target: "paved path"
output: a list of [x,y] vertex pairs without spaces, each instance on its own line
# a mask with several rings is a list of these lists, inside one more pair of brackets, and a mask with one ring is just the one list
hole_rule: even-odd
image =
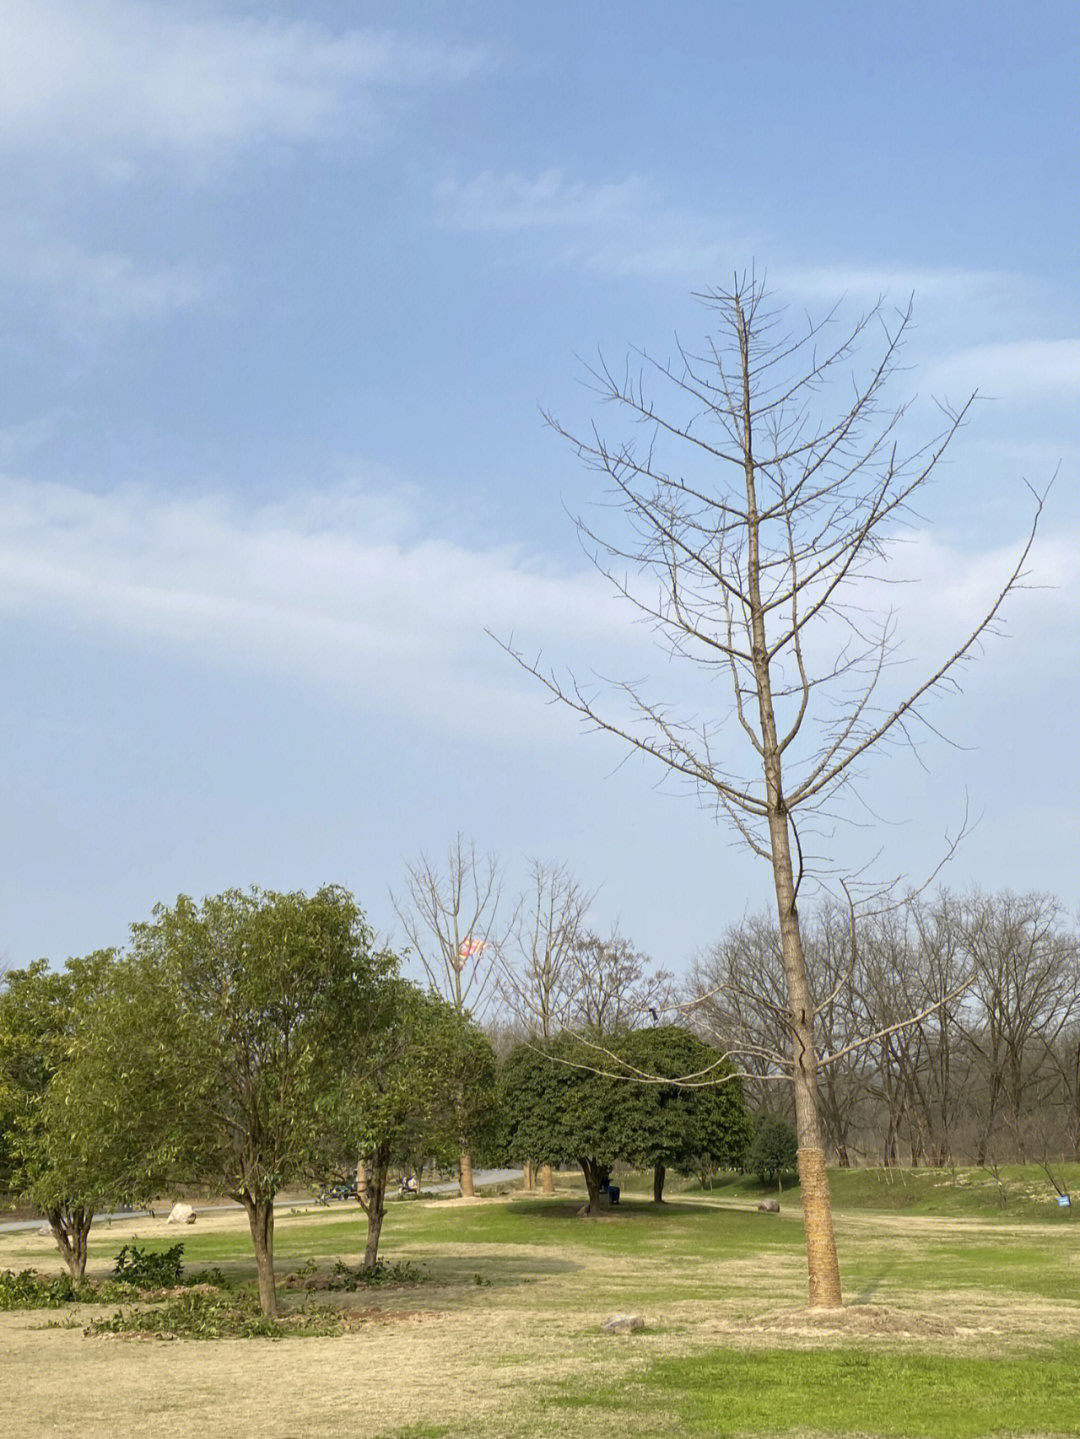
[[[474,1183],[478,1188],[522,1178],[522,1169],[495,1169],[474,1171]],[[149,1217],[146,1210],[134,1209],[124,1209],[95,1215],[95,1222],[131,1220],[144,1220]],[[41,1228],[46,1220],[40,1218],[0,1224],[0,1233],[26,1232]],[[423,1185],[423,1193],[451,1193],[458,1189],[458,1182],[454,1180]],[[207,1213],[223,1209],[236,1209],[242,1207],[231,1201],[223,1201],[210,1205],[199,1206],[201,1212]],[[295,1197],[276,1201],[276,1208],[278,1204],[291,1207],[297,1202]],[[388,1197],[393,1197],[397,1190],[388,1192]]]

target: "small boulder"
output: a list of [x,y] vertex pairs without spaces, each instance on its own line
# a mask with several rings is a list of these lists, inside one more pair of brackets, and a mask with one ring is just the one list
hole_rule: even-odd
[[165,1222],[169,1224],[193,1224],[196,1220],[196,1215],[191,1204],[177,1202],[172,1208]]
[[53,1237],[53,1231],[51,1227],[48,1223],[44,1223],[37,1231],[38,1237]]
[[774,1198],[770,1198],[760,1202],[757,1206],[758,1212],[775,1213],[780,1213],[780,1205],[778,1200]]
[[613,1316],[602,1324],[601,1329],[602,1333],[617,1334],[630,1334],[644,1329],[645,1321],[640,1315],[620,1314]]

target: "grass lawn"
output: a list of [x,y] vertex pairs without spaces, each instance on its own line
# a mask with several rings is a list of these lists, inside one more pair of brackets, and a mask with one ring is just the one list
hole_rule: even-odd
[[[860,1172],[836,1175],[837,1223],[847,1307],[841,1315],[807,1316],[802,1226],[796,1198],[784,1193],[780,1217],[756,1213],[757,1190],[733,1179],[709,1192],[671,1190],[671,1202],[657,1209],[632,1180],[622,1206],[594,1222],[576,1217],[581,1190],[565,1175],[558,1197],[395,1203],[384,1226],[383,1255],[419,1265],[427,1278],[417,1285],[321,1297],[355,1312],[354,1326],[344,1336],[215,1342],[84,1338],[87,1309],[0,1313],[4,1431],[22,1436],[235,1435],[443,1439],[533,1439],[554,1435],[879,1435],[958,1439],[991,1434],[1080,1434],[1080,1224],[1019,1187],[1040,1183],[1034,1171],[1016,1176],[1017,1191],[1002,1210],[975,1181],[951,1176],[950,1207],[937,1210],[945,1179]],[[220,1211],[179,1232],[143,1218],[92,1231],[90,1273],[105,1275],[123,1242],[161,1249],[182,1239],[189,1269],[216,1264],[245,1283],[254,1274],[245,1220],[238,1212]],[[356,1206],[279,1212],[275,1242],[280,1278],[308,1262],[357,1261],[364,1243]],[[48,1241],[35,1235],[0,1235],[0,1268],[60,1269]],[[630,1337],[602,1335],[600,1322],[621,1310],[643,1314],[647,1329]],[[283,1291],[284,1308],[301,1297]]]

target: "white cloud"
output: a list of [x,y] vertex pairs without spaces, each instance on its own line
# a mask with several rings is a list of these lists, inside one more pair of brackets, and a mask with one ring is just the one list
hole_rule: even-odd
[[[714,714],[718,700],[707,673],[688,670],[677,676],[603,579],[589,568],[574,570],[513,545],[471,545],[450,538],[414,538],[420,509],[418,493],[339,489],[252,509],[219,497],[190,498],[133,488],[99,495],[56,483],[0,482],[0,613],[115,643],[172,647],[197,662],[317,685],[347,704],[473,732],[544,740],[559,731],[538,684],[525,680],[483,631],[514,637],[532,657],[537,648],[586,679],[597,670],[615,677],[642,676],[645,690],[661,699],[683,698]],[[972,553],[926,532],[915,532],[891,554],[889,590],[868,583],[850,598],[874,611],[897,604],[904,655],[918,658],[920,668],[946,653],[984,613],[1016,556],[1007,546]],[[1080,595],[1073,559],[1080,536],[1060,531],[1042,540],[1031,565],[1035,582],[1052,590],[1018,595],[1007,611],[1012,631],[1022,636],[1024,665],[1075,651]]]
[[576,265],[601,273],[617,275],[701,277],[714,271],[734,249],[727,227],[667,204],[661,194],[640,177],[596,184],[569,180],[561,169],[551,168],[532,178],[512,172],[501,176],[486,171],[465,182],[447,176],[434,189],[440,220],[445,228],[476,233],[550,231],[559,235],[558,248],[550,257],[558,263]]
[[621,182],[593,185],[568,181],[561,170],[553,167],[532,179],[513,173],[498,177],[488,170],[463,183],[448,177],[436,186],[435,194],[441,208],[443,222],[449,227],[479,232],[544,227],[575,228],[605,225],[624,220],[628,215],[653,206],[654,200],[649,185],[635,176]]
[[203,304],[220,290],[223,276],[190,262],[154,267],[140,266],[132,256],[118,253],[86,251],[65,240],[33,241],[29,235],[10,230],[0,236],[0,276],[15,283],[20,305],[29,300],[45,304],[57,324],[67,332],[83,333],[136,320],[161,321]]
[[960,390],[978,388],[981,395],[1016,402],[1039,400],[1064,401],[1080,399],[1080,339],[1026,340],[974,346],[948,355],[930,367],[927,377],[934,392],[955,393]]
[[221,498],[188,499],[135,489],[99,495],[56,484],[7,481],[0,485],[0,611],[114,639],[178,646],[191,655],[241,671],[297,677],[323,685],[346,701],[382,712],[403,712],[462,729],[550,735],[552,723],[538,686],[522,684],[511,662],[484,632],[487,626],[502,636],[539,629],[554,654],[583,649],[597,655],[628,641],[625,615],[596,573],[572,573],[512,546],[472,547],[446,539],[402,540],[405,499],[347,490],[246,511]]
[[960,303],[1012,291],[1029,283],[1022,277],[999,271],[968,270],[960,268],[936,268],[872,266],[867,267],[834,265],[782,266],[769,269],[768,279],[771,287],[816,303],[829,303],[844,295],[871,303],[881,296],[888,296],[893,303],[902,305],[912,294],[917,299]]
[[486,63],[482,50],[381,31],[354,29],[337,33],[314,21],[259,18],[161,0],[7,0],[4,17],[4,45],[0,57],[0,146],[15,151],[42,149],[92,155],[101,173],[124,176],[143,155],[163,152],[210,162],[255,145],[322,142],[365,133],[378,116],[380,91],[461,80]]

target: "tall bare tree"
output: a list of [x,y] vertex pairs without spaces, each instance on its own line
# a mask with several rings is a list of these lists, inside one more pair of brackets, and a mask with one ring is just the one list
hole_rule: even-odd
[[[822,1133],[817,1034],[796,902],[804,865],[798,821],[823,809],[857,778],[868,752],[891,741],[914,743],[925,702],[950,681],[995,621],[1022,574],[1034,532],[983,617],[904,695],[891,686],[895,615],[867,613],[867,588],[886,576],[889,545],[971,406],[943,407],[939,432],[904,455],[897,436],[906,407],[889,408],[884,389],[897,364],[911,309],[891,317],[880,303],[831,343],[827,320],[787,330],[782,316],[768,309],[764,284],[746,276],[700,297],[718,318],[718,331],[697,355],[680,346],[674,363],[640,356],[640,368],[617,375],[602,362],[591,373],[600,399],[640,428],[644,441],[605,439],[596,428],[577,436],[547,417],[585,463],[608,481],[612,503],[628,523],[604,537],[582,518],[578,530],[595,564],[677,657],[702,665],[710,678],[727,675],[730,709],[718,720],[685,719],[635,683],[615,683],[607,699],[506,646],[518,661],[587,722],[657,760],[713,802],[772,869],[783,960],[788,1057],[797,1127],[811,1307],[836,1307],[842,1300]],[[849,384],[839,415],[822,419],[818,395],[831,379]],[[873,333],[880,337],[875,361],[858,375],[851,370],[856,347]],[[749,748],[749,764],[738,762],[728,739],[732,726]],[[653,401],[646,374],[668,394],[661,408]]]
[[[391,893],[392,903],[431,986],[452,1004],[458,1012],[480,1020],[495,993],[501,936],[496,929],[501,891],[498,862],[494,855],[479,856],[474,842],[458,834],[448,847],[445,862],[441,865],[425,855],[407,867],[406,894],[399,899]],[[474,1196],[472,1159],[463,1138],[458,1175],[463,1198]],[[460,1106],[464,1114],[464,1095]]]

